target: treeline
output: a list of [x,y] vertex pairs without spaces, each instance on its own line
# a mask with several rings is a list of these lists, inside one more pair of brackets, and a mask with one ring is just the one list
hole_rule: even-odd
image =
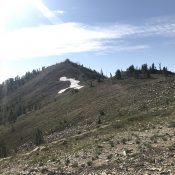
[[26,114],[26,113],[31,111],[40,109],[41,108],[40,104],[31,104],[26,101],[23,101],[20,95],[12,101],[11,100],[7,102],[5,100],[6,96],[18,89],[20,87],[34,78],[38,75],[41,74],[39,73],[45,69],[45,67],[42,67],[42,69],[33,70],[32,72],[26,72],[26,74],[25,75],[21,77],[17,76],[14,78],[10,78],[5,81],[1,84],[0,85],[0,98],[3,99],[1,104],[0,105],[0,124],[3,124],[7,122],[12,123],[16,121],[19,115]]
[[17,118],[22,115],[27,113],[27,112],[39,110],[41,107],[41,105],[39,104],[35,104],[33,105],[22,102],[20,98],[18,99],[17,99],[13,102],[7,103],[9,104],[0,105],[0,124],[5,124],[6,122],[11,123],[12,123],[16,122]]
[[[157,69],[154,63],[150,66],[147,65],[149,64],[143,64],[140,68],[136,67],[133,65],[129,66],[126,71],[122,71],[118,69],[115,73],[114,78],[118,79],[129,78],[133,77],[137,79],[144,78],[151,78],[151,75],[154,74],[160,74],[165,76],[166,77],[171,76],[169,75],[174,75],[174,73],[168,70],[168,68],[164,66],[162,69],[161,64],[159,64],[159,69]],[[112,74],[111,77],[112,79]]]
[[34,70],[31,72],[26,72],[26,74],[25,75],[21,77],[17,76],[14,78],[10,78],[6,80],[1,84],[0,85],[0,96],[1,98],[5,96],[10,94],[10,93],[14,91],[18,88],[34,78],[38,75],[39,75],[40,72],[46,68],[44,67],[41,69]]

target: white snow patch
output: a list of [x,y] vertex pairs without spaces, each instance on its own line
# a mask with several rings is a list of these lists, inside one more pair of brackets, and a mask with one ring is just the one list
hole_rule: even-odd
[[80,89],[84,87],[85,86],[80,86],[79,83],[81,82],[72,78],[62,77],[61,76],[60,81],[70,81],[70,83],[71,83],[69,87],[61,90],[57,93],[60,94],[66,91],[66,90],[71,88],[76,89]]

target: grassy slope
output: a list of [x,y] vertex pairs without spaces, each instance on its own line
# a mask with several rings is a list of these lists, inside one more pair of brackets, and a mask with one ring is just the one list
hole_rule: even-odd
[[97,72],[93,71],[81,66],[78,66],[77,64],[67,61],[60,63],[49,67],[43,70],[39,75],[22,86],[10,94],[1,99],[0,100],[0,105],[5,104],[3,105],[10,104],[15,104],[19,101],[17,100],[20,99],[20,103],[28,108],[28,107],[36,105],[42,106],[46,104],[51,100],[53,100],[53,99],[59,90],[66,88],[69,84],[69,82],[60,82],[59,79],[60,77],[65,76],[72,78],[75,78],[80,80],[83,82],[90,79],[96,79],[99,75]]
[[[27,169],[38,166],[41,162],[51,170],[56,172],[55,167],[61,167],[65,167],[64,171],[69,171],[70,166],[64,164],[70,155],[71,164],[78,162],[78,167],[75,167],[72,171],[81,171],[78,173],[85,171],[98,171],[101,166],[86,166],[85,170],[82,170],[80,164],[86,164],[90,163],[96,164],[98,160],[101,160],[100,165],[103,165],[102,159],[107,159],[110,158],[110,154],[114,154],[114,148],[117,148],[120,151],[116,154],[121,154],[122,150],[127,150],[125,143],[131,140],[135,142],[135,148],[132,149],[138,154],[142,151],[141,148],[137,148],[136,141],[140,142],[140,147],[147,143],[146,140],[154,139],[154,135],[160,126],[166,130],[169,122],[174,120],[174,111],[175,97],[174,87],[175,81],[173,78],[165,80],[164,78],[159,77],[158,79],[142,80],[127,80],[115,81],[107,80],[102,83],[93,82],[94,87],[90,88],[87,81],[87,86],[79,91],[78,93],[67,92],[61,95],[57,96],[56,100],[52,99],[46,106],[37,111],[32,112],[20,117],[14,125],[15,132],[11,132],[10,126],[1,126],[0,131],[1,129],[0,137],[10,148],[14,149],[24,143],[29,142],[32,138],[33,132],[36,128],[40,128],[45,132],[46,147],[41,151],[32,153],[24,156],[20,154],[15,156],[0,163],[2,172],[7,171],[6,164],[16,168],[16,172],[22,171],[24,164],[29,164]],[[116,165],[116,157],[113,161],[112,157],[108,164],[108,168]],[[101,117],[102,124],[98,125],[97,122],[100,115],[99,111],[102,111],[106,114]],[[86,152],[90,152],[85,159],[82,158],[82,154]],[[56,166],[48,164],[48,160],[56,162]],[[145,130],[150,130],[150,136],[145,136]],[[51,135],[50,132],[51,128],[55,132]],[[15,164],[16,160],[19,160],[19,165]],[[142,138],[138,132],[138,131],[144,135]],[[148,141],[147,147],[152,146]],[[101,158],[101,159],[96,157],[98,153]],[[121,144],[121,150],[117,146]],[[114,142],[114,147],[113,149],[112,142]],[[119,161],[124,159],[122,156]],[[47,142],[55,142],[51,144]],[[74,156],[78,153],[78,157]],[[164,131],[161,136],[164,136]],[[130,161],[126,159],[125,162]],[[63,139],[67,141],[62,141]]]

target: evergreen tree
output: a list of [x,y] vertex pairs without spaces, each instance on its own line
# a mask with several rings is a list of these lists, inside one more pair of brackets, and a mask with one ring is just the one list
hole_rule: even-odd
[[135,69],[134,65],[131,65],[127,70],[127,76],[130,77],[134,76]]
[[153,74],[157,73],[156,72],[156,68],[154,63],[153,62],[150,68],[150,72]]
[[150,73],[148,67],[148,65],[147,64],[143,64],[141,70],[143,74],[144,78],[150,78]]
[[34,137],[34,142],[37,146],[45,142],[44,141],[44,140],[42,131],[39,129],[38,128],[35,132]]
[[163,68],[162,72],[165,77],[169,76],[168,75],[168,71],[167,67],[163,67]]
[[121,79],[122,78],[121,73],[122,72],[118,69],[115,74],[115,76],[117,79]]

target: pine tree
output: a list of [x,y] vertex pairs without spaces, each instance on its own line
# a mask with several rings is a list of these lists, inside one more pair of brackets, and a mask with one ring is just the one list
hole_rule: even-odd
[[152,66],[150,68],[151,73],[154,73],[152,74],[156,73],[156,68],[154,63],[152,63]]
[[131,65],[127,70],[127,76],[130,77],[134,76],[135,69],[134,65]]
[[122,78],[121,75],[121,71],[118,69],[115,74],[115,76],[117,79],[121,79]]
[[38,128],[35,132],[34,137],[34,142],[37,146],[45,142],[44,141],[44,140],[42,131],[39,129]]
[[165,77],[169,76],[168,75],[168,71],[167,67],[163,67],[163,68],[162,72]]
[[150,73],[148,67],[148,65],[147,64],[143,64],[141,70],[144,76],[144,78],[150,78]]

